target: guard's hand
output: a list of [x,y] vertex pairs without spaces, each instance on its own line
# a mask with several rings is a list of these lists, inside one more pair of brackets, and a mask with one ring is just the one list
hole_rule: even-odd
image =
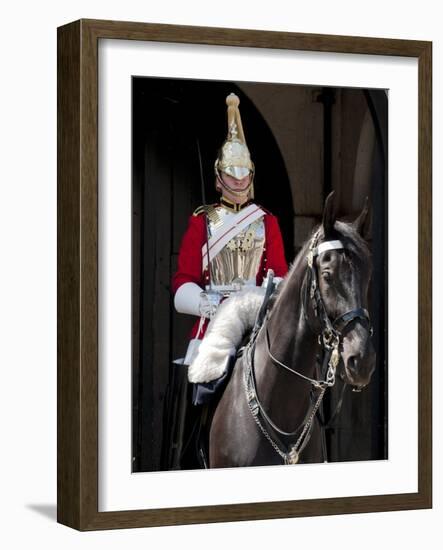
[[222,298],[220,292],[208,290],[201,293],[200,296],[200,302],[199,307],[201,316],[211,319],[215,314]]
[[278,277],[274,276],[274,274],[273,270],[269,269],[265,278],[264,278],[261,286],[265,288],[267,288],[269,281],[271,280],[274,285],[274,290],[278,286],[283,279],[282,277]]

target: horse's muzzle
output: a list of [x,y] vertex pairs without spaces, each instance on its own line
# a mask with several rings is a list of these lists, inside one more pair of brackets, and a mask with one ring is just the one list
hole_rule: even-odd
[[354,356],[349,358],[348,360],[344,362],[344,374],[347,382],[359,390],[368,385],[375,369],[375,352],[373,356],[366,358],[358,358]]
[[376,366],[376,353],[371,340],[370,336],[366,331],[358,330],[344,338],[343,343],[343,350],[342,355],[344,372],[343,377],[347,383],[353,386],[358,391],[369,384],[371,378]]

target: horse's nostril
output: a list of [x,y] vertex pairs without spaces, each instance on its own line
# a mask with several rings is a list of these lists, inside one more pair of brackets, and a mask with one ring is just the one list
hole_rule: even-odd
[[362,357],[358,354],[356,354],[348,357],[345,361],[345,372],[349,383],[358,388],[357,391],[368,384],[375,367],[375,359],[366,355]]

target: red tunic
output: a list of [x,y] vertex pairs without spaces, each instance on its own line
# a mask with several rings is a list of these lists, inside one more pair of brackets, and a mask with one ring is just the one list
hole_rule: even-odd
[[[206,222],[204,213],[189,218],[188,226],[181,243],[178,260],[178,268],[172,279],[172,292],[175,294],[179,287],[185,283],[192,282],[204,289],[206,284],[209,284],[209,270],[202,271],[202,247],[206,241]],[[261,285],[268,269],[273,269],[275,277],[284,277],[288,270],[284,252],[283,242],[278,222],[277,217],[265,211],[264,219],[265,233],[265,243],[258,271],[256,275],[256,282],[257,286]],[[191,337],[195,337],[199,325],[198,321],[193,328]]]

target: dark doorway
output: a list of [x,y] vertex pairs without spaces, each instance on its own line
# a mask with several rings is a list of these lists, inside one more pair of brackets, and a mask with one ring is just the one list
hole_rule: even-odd
[[273,135],[261,114],[247,96],[235,83],[143,78],[133,77],[133,299],[132,333],[133,351],[133,471],[152,471],[164,469],[161,453],[164,434],[165,404],[173,359],[183,356],[194,319],[188,316],[176,314],[173,309],[170,282],[175,269],[180,243],[190,215],[202,203],[201,184],[197,148],[197,138],[200,144],[207,203],[216,201],[213,166],[218,150],[226,136],[226,96],[233,91],[241,98],[241,110],[246,139],[256,167],[255,189],[256,201],[279,217],[288,259],[294,254],[293,203],[285,165]]

